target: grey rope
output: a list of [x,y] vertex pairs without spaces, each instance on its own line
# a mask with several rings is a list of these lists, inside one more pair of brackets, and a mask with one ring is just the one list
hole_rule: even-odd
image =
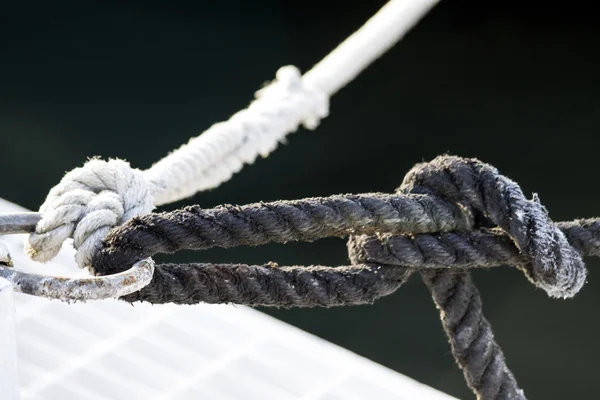
[[440,311],[442,323],[451,345],[453,355],[463,372],[468,385],[479,399],[526,399],[523,391],[519,388],[513,375],[508,368],[503,354],[493,335],[490,324],[483,316],[481,298],[468,272],[455,271],[451,273],[441,270],[422,270],[421,276],[433,295],[433,300]]
[[140,259],[159,253],[170,253],[184,249],[202,249],[294,241],[310,241],[333,236],[349,236],[348,249],[352,265],[343,267],[280,267],[275,264],[259,266],[216,264],[158,264],[152,282],[140,291],[123,297],[127,301],[170,302],[188,304],[199,302],[278,306],[335,306],[369,303],[396,290],[414,271],[419,270],[437,305],[456,360],[463,371],[469,387],[482,399],[525,399],[507,367],[502,353],[481,310],[481,299],[468,274],[468,268],[516,264],[533,283],[554,297],[572,297],[585,282],[586,272],[580,255],[600,255],[600,220],[583,220],[554,224],[537,198],[527,200],[517,184],[499,174],[497,170],[477,160],[445,156],[416,166],[409,172],[395,195],[374,194],[337,196],[286,202],[262,203],[245,206],[222,206],[207,211],[195,206],[169,213],[151,214],[135,218],[111,231],[93,260],[93,266],[100,275],[114,273]]
[[291,241],[312,241],[328,237],[345,237],[351,234],[373,234],[378,232],[405,233],[446,232],[457,230],[469,230],[473,228],[473,221],[469,212],[461,206],[444,200],[425,195],[409,195],[368,194],[336,196],[290,201],[281,201],[240,206],[225,205],[208,210],[193,206],[167,213],[154,213],[135,218],[123,225],[112,230],[104,241],[103,248],[93,261],[100,273],[106,274],[121,268],[117,260],[127,263],[142,254],[172,253],[184,249],[205,250],[214,247],[235,247],[243,245],[255,246],[273,242],[284,243]]

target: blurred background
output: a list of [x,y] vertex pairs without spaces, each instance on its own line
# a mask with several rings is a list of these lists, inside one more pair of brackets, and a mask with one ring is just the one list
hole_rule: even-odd
[[[480,158],[521,184],[526,195],[537,193],[555,221],[600,215],[596,182],[600,121],[600,59],[597,45],[600,35],[592,2],[568,9],[565,3],[442,1],[405,39],[332,99],[331,114],[314,133],[301,129],[267,159],[261,159],[218,188],[162,209],[170,210],[190,203],[210,207],[224,203],[238,204],[344,193],[392,192],[413,164],[445,153]],[[67,171],[84,163],[89,156],[126,158],[134,167],[145,168],[202,131],[248,105],[256,89],[273,78],[278,67],[292,63],[305,72],[379,9],[386,1],[352,2],[340,0],[195,1],[15,2],[0,7],[0,197],[37,210],[48,191]],[[600,323],[594,318],[600,298],[599,262],[589,259],[589,282],[574,300],[554,300],[535,288],[513,267],[473,273],[482,294],[485,311],[515,375],[530,399],[596,398],[599,391]],[[333,309],[262,310],[276,317],[459,398],[473,398],[452,358],[436,309],[417,275],[401,291],[370,306]],[[343,265],[348,262],[343,240],[334,239],[308,244],[292,244],[177,254],[168,260],[262,263]]]

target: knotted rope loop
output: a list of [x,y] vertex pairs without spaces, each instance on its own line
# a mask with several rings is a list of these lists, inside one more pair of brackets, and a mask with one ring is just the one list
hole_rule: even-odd
[[213,247],[255,246],[272,242],[311,241],[327,237],[350,237],[348,248],[352,265],[339,267],[221,264],[165,264],[157,266],[151,283],[138,292],[122,297],[124,301],[137,302],[192,304],[200,302],[293,307],[339,306],[370,303],[395,291],[415,272],[419,271],[437,306],[456,361],[463,371],[468,385],[481,400],[525,399],[483,314],[480,295],[468,272],[469,268],[520,264],[531,281],[555,297],[573,296],[583,285],[586,273],[581,255],[600,255],[600,219],[580,220],[554,224],[537,198],[528,201],[518,186],[495,169],[477,160],[445,156],[417,166],[408,173],[396,194],[348,195],[236,206],[221,206],[207,211],[195,206],[168,213],[146,214],[110,231],[101,250],[95,254],[93,263],[100,274],[114,273],[144,257],[186,249],[204,250]]
[[407,278],[412,271],[419,269],[438,309],[456,361],[463,371],[467,383],[480,400],[513,399],[524,400],[525,396],[508,367],[503,353],[495,340],[489,323],[483,315],[480,296],[466,268],[476,266],[493,266],[516,262],[532,282],[554,297],[571,297],[580,289],[585,281],[586,272],[580,253],[567,242],[567,236],[581,252],[593,254],[599,242],[591,231],[597,227],[597,222],[580,221],[559,226],[553,223],[537,197],[527,200],[517,184],[498,173],[496,169],[475,159],[441,156],[430,162],[416,165],[406,176],[397,192],[407,194],[421,193],[455,203],[468,209],[475,221],[474,231],[455,233],[420,235],[413,237],[383,233],[351,237],[347,244],[352,264],[374,263],[388,267],[403,268]]
[[511,180],[503,176],[494,168],[478,160],[447,156],[441,156],[428,163],[418,164],[408,173],[399,189],[403,193],[426,193],[462,204],[471,210],[481,226],[496,226],[509,235],[529,262],[520,266],[532,283],[543,289],[552,297],[571,297],[579,291],[585,282],[587,272],[580,254],[569,244],[564,234],[553,223],[535,194],[532,201],[527,199],[518,185]]
[[40,210],[43,216],[26,244],[26,250],[30,257],[37,261],[46,262],[52,259],[59,251],[64,241],[70,238],[74,239],[73,245],[77,249],[76,260],[79,266],[90,268],[93,254],[100,248],[101,242],[112,227],[119,225],[137,215],[148,213],[154,208],[151,187],[141,171],[130,167],[127,162],[120,160],[103,161],[98,159],[92,159],[82,167],[73,170],[65,175],[58,185],[52,188]]

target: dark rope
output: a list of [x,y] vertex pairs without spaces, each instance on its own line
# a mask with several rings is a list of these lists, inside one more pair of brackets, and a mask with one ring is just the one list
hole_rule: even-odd
[[[363,219],[354,219],[352,224],[339,223],[333,228],[321,228],[304,206],[308,204],[315,208],[324,199],[310,199],[288,203],[280,202],[239,207],[225,206],[203,211],[200,207],[190,207],[170,213],[152,214],[137,218],[111,231],[102,250],[93,261],[99,275],[119,272],[139,259],[159,253],[169,253],[185,249],[207,249],[213,247],[232,247],[242,245],[260,245],[269,241],[282,242],[307,239],[309,229],[301,227],[311,226],[312,240],[329,236],[342,236],[354,233],[349,242],[352,252],[369,250],[368,262],[381,265],[391,265],[414,268],[456,268],[493,267],[505,265],[519,265],[526,270],[529,260],[515,245],[512,239],[503,230],[481,228],[475,231],[406,235],[385,233],[374,236],[362,235],[380,231],[407,232],[412,226],[423,231],[427,225],[427,216],[418,221],[410,221],[393,226],[393,222],[403,220],[396,215],[365,214]],[[190,298],[199,303],[213,301],[201,298],[202,288],[191,284],[199,269],[208,280],[206,284],[215,287],[229,286],[231,291],[243,293],[243,289],[232,286],[246,286],[243,273],[236,279],[222,281],[223,274],[204,274],[210,264],[158,265],[152,282],[141,291],[125,297],[124,300],[137,301],[188,303]],[[590,255],[600,255],[600,222],[594,219],[555,224],[579,253]],[[459,230],[470,225],[469,212],[456,207],[454,217],[461,221]],[[252,305],[261,305],[253,301],[238,298],[229,301]],[[392,203],[405,199],[403,194],[386,197]],[[297,268],[285,275],[291,279],[294,274],[303,272]],[[332,291],[324,286],[315,286],[314,290]],[[285,209],[288,217],[284,219],[278,209]],[[331,221],[336,212],[326,213]],[[337,300],[329,306],[345,304]],[[301,211],[291,212],[296,204]],[[305,300],[302,306],[311,306]],[[249,294],[249,298],[256,298],[255,294]],[[287,301],[285,305],[297,305]],[[379,274],[376,279],[385,279]],[[268,305],[277,305],[269,300]],[[313,306],[328,306],[320,303]],[[378,200],[382,195],[374,195]],[[346,199],[340,196],[336,200]]]
[[521,267],[530,280],[553,297],[572,297],[585,283],[586,272],[581,256],[568,242],[564,234],[551,221],[545,209],[535,195],[533,200],[527,200],[518,185],[509,179],[499,174],[495,168],[476,160],[453,157],[439,157],[429,163],[423,163],[416,166],[407,174],[399,190],[404,193],[426,193],[454,203],[465,205],[480,221],[480,225],[497,226],[510,236],[519,250],[530,261]]
[[240,264],[162,264],[156,272],[150,290],[142,290],[121,298],[129,302],[144,301],[156,304],[165,303],[190,304],[205,303],[230,303],[254,306],[301,307],[325,306],[323,307],[369,304],[379,298],[390,294],[403,284],[411,273],[406,268],[398,267],[382,268],[378,265],[357,265],[338,267],[313,266],[309,267],[291,266],[281,267],[274,263],[259,266],[252,266]]
[[[585,284],[586,271],[581,256],[567,241],[566,237],[551,221],[546,211],[535,196],[533,201],[527,200],[519,186],[509,179],[499,174],[496,169],[477,160],[470,160],[453,157],[439,157],[431,162],[417,165],[408,173],[399,189],[403,193],[426,193],[466,206],[483,225],[496,226],[508,234],[529,262],[522,264],[521,268],[532,282],[553,297],[571,297]],[[508,368],[503,354],[495,340],[490,325],[483,316],[481,298],[467,271],[441,270],[421,270],[421,275],[429,288],[441,315],[442,323],[449,339],[455,360],[462,370],[468,385],[479,399],[525,399],[525,395]]]
[[284,243],[291,241],[303,241],[308,242],[328,237],[346,237],[351,234],[373,234],[377,232],[407,233],[446,232],[457,230],[472,230],[473,223],[470,213],[461,206],[427,195],[412,195],[367,194],[338,196],[291,201],[281,201],[240,206],[224,205],[208,210],[193,206],[168,213],[155,213],[135,218],[123,225],[113,229],[105,240],[103,249],[94,259],[94,267],[100,274],[109,274],[122,271],[124,266],[134,260],[160,253],[171,253],[185,249],[204,250],[214,247],[235,247],[245,245],[255,246],[273,242]]
[[519,388],[513,375],[506,365],[504,356],[499,346],[495,341],[489,322],[483,317],[481,299],[479,293],[472,281],[469,273],[458,271],[449,272],[442,270],[422,270],[421,274],[424,281],[432,293],[434,301],[440,311],[443,327],[449,339],[455,360],[463,370],[464,375],[468,385],[479,399],[526,399],[523,391]]
[[600,220],[583,220],[554,224],[537,198],[527,200],[518,185],[479,160],[445,156],[416,166],[408,173],[396,194],[349,195],[237,206],[222,206],[207,211],[195,206],[168,213],[150,214],[136,218],[111,231],[92,262],[98,274],[110,274],[122,271],[141,259],[159,253],[170,253],[185,249],[201,250],[215,247],[254,246],[272,242],[311,241],[326,237],[349,237],[348,248],[352,265],[343,267],[302,266],[282,267],[272,263],[262,266],[219,264],[158,264],[152,282],[142,290],[122,298],[127,301],[190,304],[201,302],[292,307],[337,306],[369,303],[396,290],[408,279],[412,272],[419,270],[437,305],[456,360],[463,371],[469,387],[482,399],[524,399],[482,312],[480,296],[468,273],[469,268],[494,267],[508,264],[518,266],[532,282],[553,297],[572,297],[582,286],[587,276],[581,255],[600,255]]

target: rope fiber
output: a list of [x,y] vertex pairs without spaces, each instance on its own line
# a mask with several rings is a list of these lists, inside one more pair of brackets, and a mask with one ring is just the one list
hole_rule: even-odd
[[346,195],[236,206],[226,205],[207,210],[194,206],[167,213],[155,213],[137,217],[110,231],[100,251],[95,254],[93,264],[99,275],[116,273],[145,257],[187,249],[204,250],[213,247],[255,246],[273,242],[312,241],[327,237],[349,237],[348,248],[351,265],[338,267],[314,266],[280,266],[274,263],[258,266],[210,263],[157,265],[153,279],[147,287],[120,299],[130,302],[193,304],[201,302],[286,307],[324,307],[368,304],[395,291],[416,271],[420,272],[437,306],[456,361],[463,371],[468,385],[480,399],[526,399],[506,365],[504,357],[482,312],[480,296],[469,275],[469,268],[490,268],[508,264],[518,266],[531,282],[552,297],[565,298],[574,296],[585,283],[586,272],[582,255],[600,255],[600,219],[553,223],[536,195],[529,201],[516,183],[503,176],[494,168],[475,159],[441,156],[428,163],[418,164],[409,172],[395,194]]

